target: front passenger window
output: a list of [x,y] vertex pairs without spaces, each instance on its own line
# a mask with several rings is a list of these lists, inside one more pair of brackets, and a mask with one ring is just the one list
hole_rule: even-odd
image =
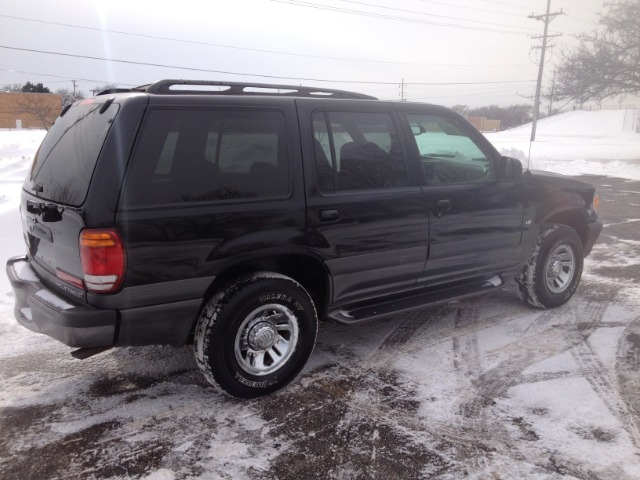
[[496,175],[491,160],[482,151],[470,136],[467,127],[453,118],[428,115],[408,114],[407,118],[420,155],[422,167],[429,185],[478,183],[495,181]]

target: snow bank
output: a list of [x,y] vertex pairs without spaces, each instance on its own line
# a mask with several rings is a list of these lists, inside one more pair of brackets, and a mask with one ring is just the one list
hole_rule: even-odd
[[[640,112],[636,110],[606,110],[602,111],[574,111],[543,119],[538,122],[535,141],[530,144],[531,124],[501,132],[485,134],[502,154],[520,159],[526,167],[570,175],[601,175],[640,180],[640,134],[629,130],[640,125],[637,117]],[[531,153],[528,161],[529,148]]]

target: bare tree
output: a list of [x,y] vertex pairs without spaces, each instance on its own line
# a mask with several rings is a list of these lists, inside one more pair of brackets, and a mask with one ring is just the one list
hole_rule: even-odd
[[485,117],[494,120],[500,120],[502,129],[510,128],[524,124],[531,121],[533,109],[531,105],[525,104],[519,104],[506,107],[502,107],[495,105],[471,108],[465,105],[457,105],[451,108],[465,117]]
[[31,115],[36,118],[42,127],[48,131],[60,112],[60,106],[52,103],[47,95],[39,94],[31,94],[17,100],[14,113],[18,115],[23,114]]
[[79,100],[86,99],[85,93],[79,90],[75,92],[65,88],[60,88],[54,92],[62,97],[62,106],[63,108],[74,103]]
[[554,95],[555,99],[574,99],[580,102],[591,100],[598,100],[615,95],[640,93],[640,0],[620,0],[608,5],[608,10],[600,16],[601,31],[581,36],[579,45],[576,50],[564,55],[563,62],[558,70]]
[[8,84],[1,87],[0,91],[5,92],[18,92],[22,91],[22,85],[18,84]]

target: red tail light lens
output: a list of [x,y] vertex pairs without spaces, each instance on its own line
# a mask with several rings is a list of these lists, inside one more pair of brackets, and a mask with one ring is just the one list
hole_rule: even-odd
[[84,282],[87,290],[96,293],[110,293],[116,291],[122,283],[126,264],[126,256],[124,246],[116,230],[104,229],[84,229],[80,235],[80,254],[84,276]]

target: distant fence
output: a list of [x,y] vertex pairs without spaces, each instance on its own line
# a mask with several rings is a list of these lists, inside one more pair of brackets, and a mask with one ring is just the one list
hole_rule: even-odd
[[585,110],[589,111],[606,110],[636,109],[640,110],[640,101],[635,103],[626,103],[624,104],[616,103],[596,105],[592,104],[586,104],[582,105],[578,104],[567,106],[565,106],[559,109],[553,109],[554,113],[562,113],[574,110]]

